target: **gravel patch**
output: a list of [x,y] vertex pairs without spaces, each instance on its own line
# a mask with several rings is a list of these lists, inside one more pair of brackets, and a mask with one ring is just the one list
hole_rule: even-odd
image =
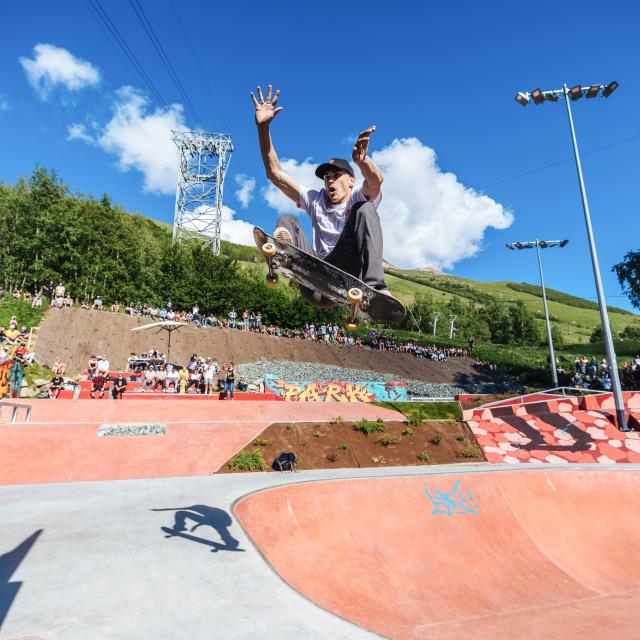
[[499,393],[509,391],[519,391],[522,387],[517,381],[509,383],[493,383],[471,384],[462,386],[458,385],[439,383],[427,383],[415,380],[403,380],[401,376],[394,374],[387,374],[365,370],[353,369],[315,363],[284,361],[259,361],[250,363],[245,363],[237,366],[238,376],[242,376],[249,382],[264,380],[265,373],[270,373],[290,382],[311,380],[320,382],[335,381],[342,381],[352,383],[366,381],[385,382],[402,380],[407,383],[409,396],[442,397],[450,397],[463,393]]

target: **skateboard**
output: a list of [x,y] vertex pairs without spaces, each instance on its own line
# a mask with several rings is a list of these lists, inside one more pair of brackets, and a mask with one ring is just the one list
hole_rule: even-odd
[[165,538],[179,537],[187,540],[204,544],[212,547],[211,551],[216,552],[220,550],[229,551],[244,552],[245,550],[238,547],[235,548],[193,535],[183,531],[176,531],[175,529],[163,526],[161,529],[165,534]]
[[350,319],[346,329],[355,330],[357,317],[376,323],[393,326],[399,325],[405,318],[405,309],[401,302],[369,286],[356,277],[295,246],[280,242],[256,226],[253,231],[256,244],[265,258],[269,270],[266,279],[268,284],[276,285],[279,273],[318,293],[323,297],[339,305],[350,309]]

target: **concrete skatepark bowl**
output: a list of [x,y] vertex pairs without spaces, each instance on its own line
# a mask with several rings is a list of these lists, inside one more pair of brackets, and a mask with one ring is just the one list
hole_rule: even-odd
[[266,559],[288,584],[321,607],[384,637],[404,639],[589,638],[638,638],[640,634],[640,555],[635,550],[639,530],[640,472],[630,471],[575,468],[454,473],[302,483],[261,491],[238,501],[234,513]]

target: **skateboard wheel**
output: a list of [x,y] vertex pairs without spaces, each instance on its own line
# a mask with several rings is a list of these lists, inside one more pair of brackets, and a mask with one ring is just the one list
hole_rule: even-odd
[[350,288],[347,294],[348,301],[353,304],[362,302],[363,296],[363,292],[358,288]]
[[278,282],[278,275],[276,274],[267,274],[266,279],[266,281],[269,286],[273,286],[277,284]]
[[351,323],[347,323],[346,326],[347,330],[352,331],[353,331],[357,328],[357,324],[356,323],[350,322]]
[[262,252],[265,257],[270,257],[275,255],[276,253],[276,248],[274,244],[270,242],[269,242],[262,244]]

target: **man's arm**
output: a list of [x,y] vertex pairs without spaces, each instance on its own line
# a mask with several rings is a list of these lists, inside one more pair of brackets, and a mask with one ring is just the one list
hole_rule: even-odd
[[375,124],[361,132],[353,148],[352,157],[353,161],[359,168],[363,176],[364,180],[362,188],[362,192],[366,199],[370,201],[375,200],[380,193],[382,183],[384,178],[380,169],[372,159],[368,155],[368,149],[370,136],[376,129]]
[[267,178],[282,192],[299,206],[300,202],[300,187],[297,181],[283,171],[277,154],[274,148],[270,132],[270,124],[283,107],[274,108],[281,94],[277,89],[272,100],[272,86],[268,85],[266,101],[259,86],[257,87],[258,99],[251,92],[250,95],[256,108],[255,117],[262,158]]

